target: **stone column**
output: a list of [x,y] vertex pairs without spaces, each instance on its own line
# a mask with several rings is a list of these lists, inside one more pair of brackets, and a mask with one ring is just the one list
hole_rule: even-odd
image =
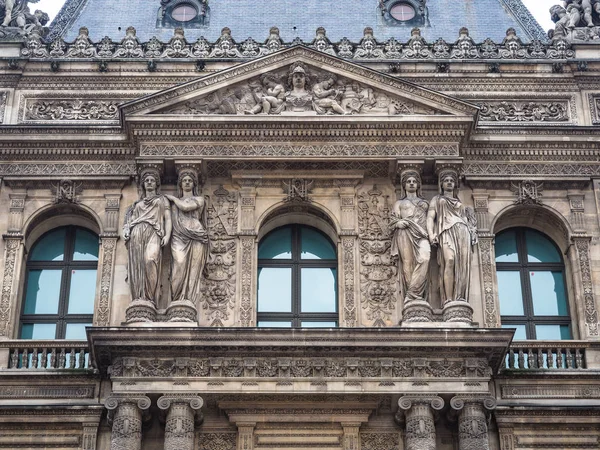
[[237,425],[238,431],[237,450],[253,450],[253,446],[254,440],[253,436],[254,434],[255,423],[250,423],[238,422]]
[[343,433],[343,450],[360,450],[359,430],[361,423],[342,423]]
[[489,450],[489,442],[487,422],[487,414],[486,410],[491,410],[495,408],[496,404],[495,400],[491,397],[479,396],[455,396],[450,402],[451,407],[458,412],[459,450]]
[[151,403],[150,399],[145,396],[115,396],[107,399],[104,406],[108,409],[108,421],[112,426],[111,443],[110,450],[142,450],[142,429],[143,413],[146,413]]
[[442,409],[444,405],[444,401],[440,396],[422,395],[408,395],[400,398],[398,402],[399,407],[405,411],[405,450],[436,450],[436,437],[434,411],[438,411]]
[[157,404],[161,410],[166,411],[165,436],[164,450],[194,450],[195,423],[197,419],[201,420],[202,416],[199,411],[203,405],[203,400],[201,397],[184,395],[180,396],[175,395],[159,397]]

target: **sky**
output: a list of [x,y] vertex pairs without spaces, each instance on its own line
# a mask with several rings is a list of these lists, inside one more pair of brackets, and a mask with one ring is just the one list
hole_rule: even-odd
[[[556,4],[563,3],[559,0],[523,0],[524,3],[530,10],[542,27],[547,30],[554,27],[550,19],[549,8]],[[31,10],[40,9],[45,12],[47,12],[52,20],[56,15],[64,3],[65,0],[42,0],[36,4],[31,4]],[[463,0],[455,0],[459,2]]]

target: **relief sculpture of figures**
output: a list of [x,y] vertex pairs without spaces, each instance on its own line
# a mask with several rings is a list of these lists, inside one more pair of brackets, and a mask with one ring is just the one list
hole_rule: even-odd
[[168,200],[158,192],[160,185],[160,173],[154,167],[142,170],[140,181],[141,198],[127,210],[123,233],[128,252],[128,280],[133,301],[126,311],[127,322],[153,322],[156,318],[156,306],[160,296],[160,285],[162,258],[162,250],[169,242],[172,228],[171,213]]
[[183,168],[179,171],[178,190],[179,198],[171,195],[164,196],[171,202],[173,229],[171,244],[171,287],[172,301],[167,310],[167,317],[169,321],[184,322],[197,322],[197,308],[202,280],[202,274],[207,261],[209,249],[209,242],[207,226],[207,214],[204,196],[198,196],[198,175],[194,169]]
[[472,247],[477,243],[476,220],[473,209],[466,207],[459,199],[457,195],[458,183],[458,174],[453,168],[440,171],[439,177],[440,195],[435,196],[430,203],[427,219],[427,229],[431,245],[438,247],[439,278],[441,300],[444,308],[444,320],[456,322],[471,322],[472,314],[472,308],[467,304],[471,269]]
[[392,242],[391,255],[398,259],[398,272],[400,284],[400,298],[404,300],[403,322],[432,322],[432,309],[426,299],[427,295],[429,262],[431,250],[427,232],[427,215],[429,203],[420,196],[421,179],[418,172],[414,170],[407,170],[402,173],[401,183],[405,196],[394,204],[389,227],[394,231]]

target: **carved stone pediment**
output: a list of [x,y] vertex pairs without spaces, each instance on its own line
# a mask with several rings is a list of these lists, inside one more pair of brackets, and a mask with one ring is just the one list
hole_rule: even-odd
[[412,83],[377,72],[339,58],[302,46],[296,46],[181,85],[121,106],[125,119],[146,116],[149,120],[170,117],[177,121],[183,116],[190,118],[198,116],[300,116],[304,121],[311,116],[434,116],[442,120],[458,116],[473,121],[478,110],[475,106],[449,96],[420,87]]

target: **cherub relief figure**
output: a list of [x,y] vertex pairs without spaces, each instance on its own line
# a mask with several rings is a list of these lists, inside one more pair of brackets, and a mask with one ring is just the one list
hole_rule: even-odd
[[334,88],[336,80],[332,75],[323,81],[315,84],[313,87],[314,101],[315,111],[320,114],[333,113],[344,115],[346,112],[340,105],[337,100],[342,95],[343,89],[338,89]]

